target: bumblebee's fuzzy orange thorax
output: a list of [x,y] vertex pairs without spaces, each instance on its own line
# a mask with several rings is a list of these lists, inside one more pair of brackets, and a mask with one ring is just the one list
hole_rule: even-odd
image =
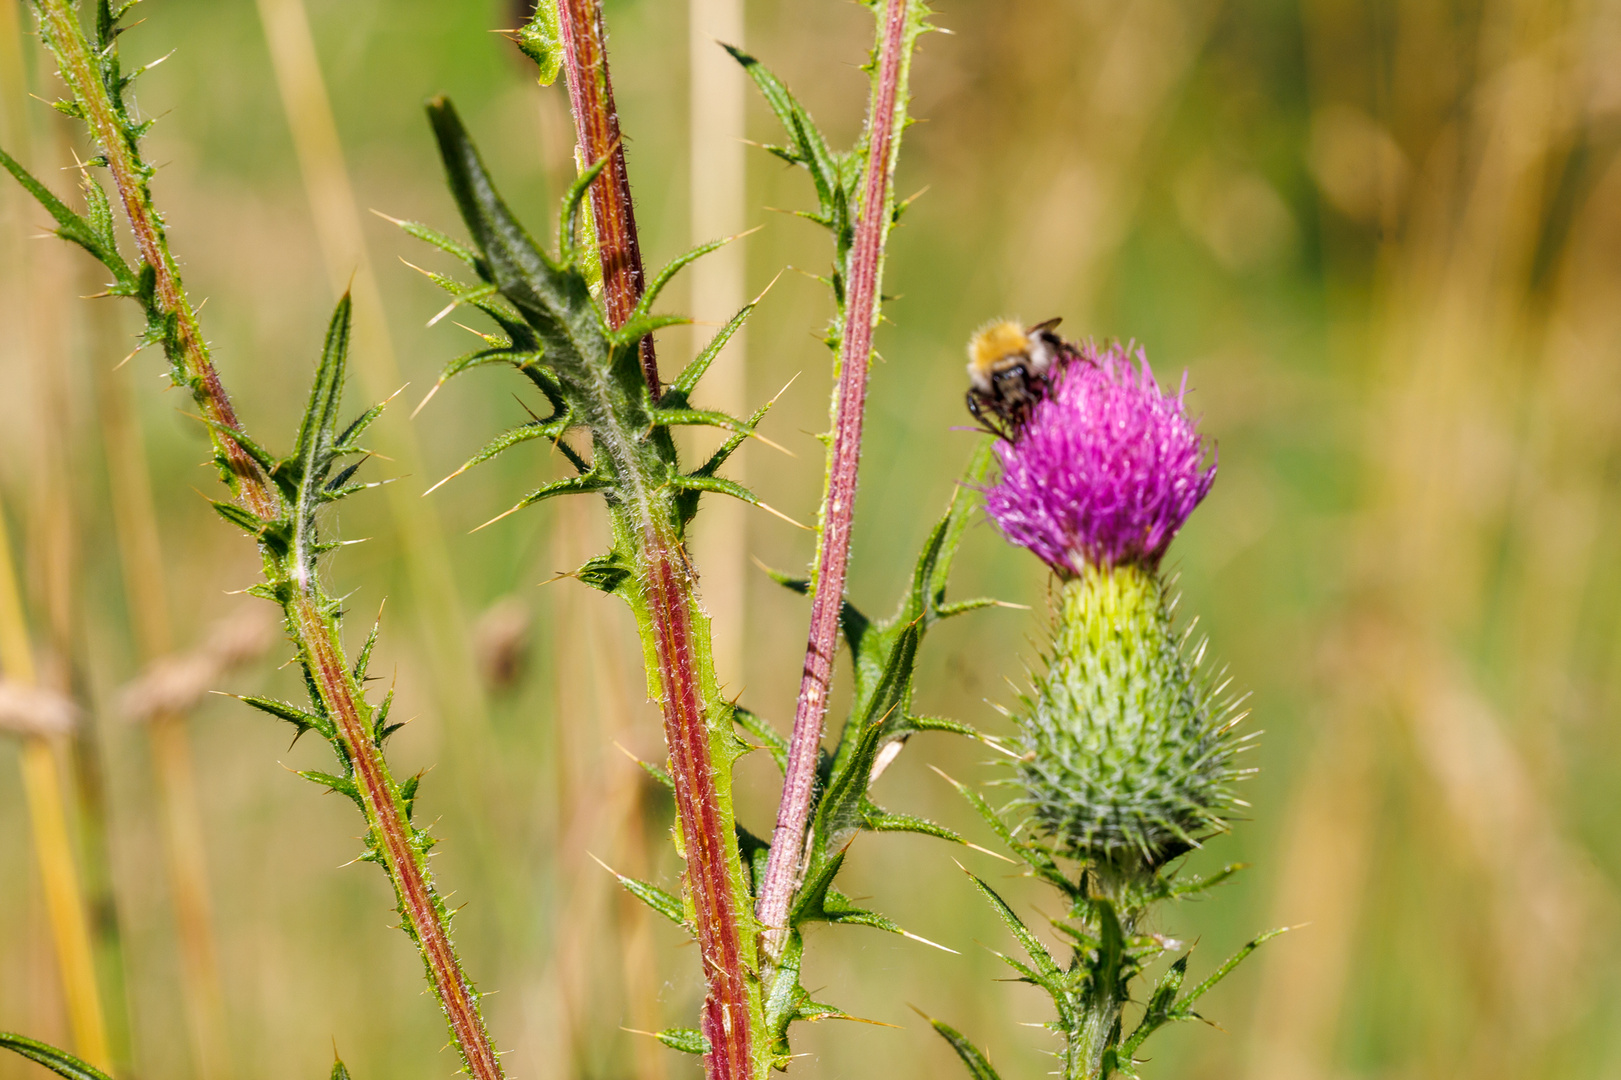
[[988,371],[1000,361],[1010,356],[1028,353],[1030,345],[1029,339],[1024,329],[1015,322],[1003,320],[987,324],[973,335],[968,346],[969,370],[976,372]]

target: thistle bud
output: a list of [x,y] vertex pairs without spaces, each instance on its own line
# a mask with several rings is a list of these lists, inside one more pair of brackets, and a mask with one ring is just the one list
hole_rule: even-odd
[[1224,826],[1223,815],[1235,804],[1230,785],[1238,776],[1231,707],[1218,704],[1209,681],[1198,673],[1201,652],[1172,630],[1172,602],[1157,567],[1172,538],[1209,490],[1215,475],[1213,453],[1186,412],[1183,393],[1162,393],[1141,351],[1087,346],[1067,349],[1047,393],[1009,440],[998,446],[1003,472],[985,499],[991,516],[1008,540],[1032,550],[1062,579],[1047,665],[1020,709],[1021,749],[1016,778],[1034,827],[1066,854],[1093,865],[1149,873]]

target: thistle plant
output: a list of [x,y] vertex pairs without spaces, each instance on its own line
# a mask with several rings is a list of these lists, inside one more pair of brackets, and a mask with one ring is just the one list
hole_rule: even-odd
[[[346,296],[332,316],[305,413],[288,456],[272,455],[244,431],[209,351],[154,203],[150,183],[155,171],[142,156],[140,143],[150,124],[135,118],[127,103],[128,90],[142,70],[123,71],[117,41],[132,3],[117,6],[98,0],[88,36],[70,0],[35,0],[41,39],[52,54],[68,93],[55,107],[84,122],[100,153],[81,172],[85,213],[75,211],[2,151],[2,164],[55,219],[57,235],[87,250],[113,277],[106,294],[134,299],[146,316],[140,346],[161,348],[173,383],[189,390],[213,445],[215,463],[233,498],[213,503],[221,516],[255,538],[265,575],[249,592],[278,604],[310,697],[306,706],[250,697],[246,703],[329,741],[337,760],[336,772],[305,771],[304,777],[353,799],[367,822],[363,859],[382,865],[394,889],[402,926],[416,945],[466,1071],[480,1080],[495,1080],[502,1072],[478,1007],[478,997],[450,942],[448,912],[435,889],[426,861],[432,838],[411,821],[419,778],[395,781],[384,758],[383,744],[398,726],[389,722],[389,696],[374,706],[362,691],[378,630],[375,626],[351,663],[341,636],[341,605],[322,585],[320,559],[339,545],[324,525],[326,508],[370,485],[354,481],[366,453],[358,440],[383,409],[375,405],[341,428],[338,419],[347,360],[351,310]],[[133,236],[138,258],[133,265],[120,253],[110,198],[90,169],[105,168]]]
[[[720,692],[688,532],[706,496],[726,496],[771,511],[723,469],[764,420],[772,402],[743,417],[704,407],[705,374],[759,302],[747,303],[668,381],[653,335],[688,319],[654,310],[676,273],[729,240],[706,242],[648,277],[642,259],[598,0],[543,0],[515,38],[545,84],[565,76],[577,134],[578,175],[561,201],[552,242],[540,243],[509,209],[452,103],[440,97],[426,107],[450,193],[469,242],[414,221],[399,226],[458,264],[454,274],[427,271],[452,301],[489,319],[482,346],[447,363],[435,388],[472,369],[511,367],[539,406],[529,422],[498,435],[452,475],[537,440],[556,449],[572,473],[540,482],[501,516],[572,494],[599,497],[611,528],[611,545],[571,576],[627,605],[640,636],[648,696],[660,707],[667,759],[644,767],[672,793],[680,891],[616,874],[626,889],[692,936],[706,992],[695,1024],[658,1034],[667,1046],[699,1056],[710,1080],[759,1080],[790,1065],[793,1023],[849,1016],[801,985],[806,926],[821,921],[915,936],[844,894],[836,879],[862,832],[913,832],[961,845],[953,829],[876,803],[871,784],[918,731],[980,735],[958,721],[917,714],[913,703],[919,649],[933,625],[996,601],[947,601],[948,575],[979,491],[1004,536],[1042,556],[1062,580],[1047,668],[1021,706],[1010,811],[1026,820],[1015,830],[976,793],[962,789],[1023,861],[1066,896],[1074,958],[1064,969],[984,882],[977,882],[1032,956],[1013,967],[1054,995],[1067,1078],[1131,1073],[1135,1048],[1158,1025],[1192,1016],[1192,1004],[1248,950],[1197,989],[1178,997],[1186,955],[1160,981],[1134,1034],[1120,1037],[1131,981],[1173,943],[1142,930],[1149,905],[1211,884],[1177,880],[1175,859],[1225,827],[1237,778],[1234,704],[1198,672],[1202,652],[1174,633],[1160,557],[1215,475],[1180,399],[1164,396],[1139,355],[1067,344],[1043,327],[1017,403],[975,451],[943,516],[931,527],[890,617],[869,617],[844,594],[887,238],[903,210],[892,185],[908,114],[910,59],[931,14],[923,0],[862,0],[876,20],[865,131],[852,149],[834,150],[794,95],[756,58],[728,46],[785,129],[772,154],[809,175],[816,207],[801,214],[833,238],[827,282],[836,308],[824,338],[834,357],[825,478],[809,575],[773,574],[811,603],[800,691],[789,735]],[[84,211],[75,210],[3,152],[0,161],[52,216],[58,235],[89,251],[113,277],[106,293],[135,300],[147,318],[140,344],[162,349],[174,383],[191,391],[230,497],[213,505],[257,544],[264,576],[248,591],[278,606],[309,695],[299,704],[249,696],[242,701],[329,743],[336,766],[300,775],[353,800],[366,821],[362,859],[383,867],[467,1075],[484,1080],[504,1075],[425,860],[434,840],[414,820],[420,777],[395,780],[385,756],[393,693],[374,703],[364,693],[377,625],[350,659],[342,632],[343,605],[324,583],[337,540],[328,508],[364,489],[365,437],[382,404],[340,421],[352,311],[347,295],[332,314],[302,421],[283,456],[244,431],[212,359],[163,229],[140,144],[147,126],[131,113],[117,42],[129,6],[98,0],[88,35],[71,0],[30,0],[69,94],[56,107],[84,122],[100,153],[81,170]],[[731,791],[735,761],[763,749],[783,771],[782,797],[769,837],[737,820]],[[839,641],[849,650],[851,707],[829,749],[822,744]],[[0,1036],[2,1044],[77,1080],[104,1080],[77,1058],[20,1036]],[[682,461],[673,430],[690,425],[720,429],[722,445],[700,462]],[[965,1039],[936,1022],[979,1076],[995,1075]],[[115,201],[127,219],[137,258],[126,262],[113,222]]]
[[[625,600],[641,633],[650,696],[662,710],[669,762],[649,769],[671,788],[677,811],[676,842],[686,864],[680,899],[651,883],[620,878],[629,890],[693,934],[708,988],[698,1028],[665,1031],[664,1043],[701,1055],[711,1077],[758,1077],[789,1065],[789,1028],[795,1021],[843,1016],[837,1007],[815,1001],[799,984],[804,925],[821,920],[903,932],[890,919],[854,906],[832,884],[851,840],[862,830],[914,830],[958,841],[955,834],[928,821],[881,810],[866,794],[874,775],[913,731],[963,727],[913,715],[910,706],[917,645],[933,621],[987,603],[945,604],[945,580],[965,519],[966,503],[957,498],[931,534],[894,618],[871,621],[842,600],[868,372],[878,317],[883,246],[898,213],[891,183],[906,115],[906,80],[913,43],[926,28],[927,8],[914,0],[870,4],[878,20],[867,131],[853,151],[834,151],[792,94],[754,57],[732,50],[783,124],[788,141],[771,152],[811,174],[818,206],[806,216],[833,234],[834,263],[828,278],[839,312],[826,338],[838,357],[818,555],[811,579],[779,575],[785,585],[813,596],[812,626],[798,713],[790,739],[718,692],[696,575],[685,550],[685,534],[705,494],[762,503],[719,470],[764,418],[769,402],[746,419],[699,408],[700,382],[717,353],[755,309],[746,304],[668,385],[660,377],[650,334],[686,319],[652,313],[673,274],[725,241],[701,245],[656,274],[644,288],[598,13],[594,5],[565,0],[553,11],[543,4],[518,39],[546,78],[566,74],[584,168],[562,203],[555,254],[539,246],[509,212],[450,103],[439,100],[428,107],[452,192],[474,245],[471,249],[425,226],[405,222],[406,230],[459,260],[478,282],[433,275],[458,305],[474,307],[497,324],[485,347],[450,362],[440,381],[486,364],[511,364],[544,399],[551,412],[499,436],[463,466],[464,470],[524,442],[542,439],[559,448],[576,473],[534,489],[508,513],[562,495],[601,494],[613,525],[613,547],[575,572],[580,581]],[[742,752],[767,748],[785,771],[784,797],[770,842],[737,823],[731,804],[731,768]],[[834,754],[818,756],[833,656],[841,629],[854,657],[857,697]],[[729,437],[706,461],[690,469],[679,461],[671,429],[694,424],[719,428]],[[587,434],[589,457],[566,442],[575,430]],[[989,457],[983,453],[969,471],[977,481]]]
[[[1173,627],[1174,600],[1160,567],[1166,548],[1215,481],[1214,452],[1187,413],[1184,392],[1164,394],[1140,349],[1064,342],[1049,334],[1057,354],[1029,384],[1035,402],[1022,399],[997,447],[1001,475],[985,492],[987,513],[1007,540],[1037,554],[1058,578],[1049,647],[1043,668],[1012,714],[1019,730],[1011,745],[1014,798],[1000,814],[974,790],[957,785],[1029,871],[1060,892],[1068,914],[1053,927],[1073,945],[1064,965],[984,880],[972,879],[1025,950],[1029,962],[1003,956],[1019,977],[1050,994],[1057,1016],[1046,1025],[1063,1039],[1060,1074],[1069,1080],[1137,1075],[1135,1053],[1150,1034],[1171,1022],[1196,1018],[1195,1003],[1270,934],[1254,939],[1201,984],[1182,992],[1190,955],[1180,942],[1148,929],[1154,904],[1203,892],[1233,872],[1234,866],[1206,879],[1181,876],[1179,858],[1227,827],[1230,813],[1243,805],[1232,787],[1248,773],[1236,763],[1250,737],[1237,734],[1242,698],[1227,695],[1228,681],[1202,672],[1205,645]],[[1161,956],[1180,951],[1153,989],[1133,1029],[1122,1025],[1134,982]],[[948,1024],[933,1021],[979,1080],[997,1076],[986,1057]]]

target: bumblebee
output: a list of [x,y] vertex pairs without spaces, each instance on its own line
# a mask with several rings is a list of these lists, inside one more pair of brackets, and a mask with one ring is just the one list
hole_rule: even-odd
[[1048,393],[1050,376],[1067,345],[1054,331],[1061,319],[1054,318],[1025,329],[1012,321],[998,321],[985,325],[969,341],[967,372],[971,383],[966,396],[968,411],[991,433],[1013,442],[1035,407]]

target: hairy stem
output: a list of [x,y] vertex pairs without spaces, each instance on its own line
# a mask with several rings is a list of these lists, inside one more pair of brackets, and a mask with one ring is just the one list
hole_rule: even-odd
[[[637,608],[651,690],[662,712],[686,864],[685,885],[691,904],[707,990],[699,1027],[709,1044],[704,1067],[710,1080],[747,1080],[764,1075],[768,1042],[759,995],[748,888],[739,857],[731,799],[730,759],[721,758],[730,733],[728,713],[716,692],[707,618],[696,596],[696,581],[680,540],[653,506],[649,484],[636,483],[619,520],[642,564]],[[609,161],[589,193],[602,273],[605,306],[612,326],[621,326],[643,296],[644,278],[619,125],[614,109],[600,0],[557,0],[566,74],[582,162]],[[644,378],[656,401],[661,385],[651,336],[637,345]],[[619,462],[626,478],[637,475],[636,456],[629,447],[603,447]]]
[[[379,745],[361,719],[370,712],[344,659],[337,621],[322,614],[313,582],[305,579],[285,606],[289,625],[324,705],[337,724],[345,753],[353,764],[364,813],[397,896],[405,927],[421,950],[431,986],[442,1007],[468,1073],[477,1080],[500,1080],[503,1073],[478,1009],[477,998],[450,943],[447,915],[427,873],[426,852],[420,849]],[[211,433],[219,458],[227,463],[232,487],[246,508],[268,522],[279,514],[280,496],[251,456],[220,429],[240,430],[233,408],[209,354],[150,196],[146,168],[119,119],[118,108],[101,76],[70,0],[34,0],[44,34],[59,59],[61,73],[103,153],[143,261],[152,270],[157,307],[176,327],[183,370],[205,418],[213,422]]]
[[[645,280],[622,140],[609,72],[600,0],[558,0],[559,26],[564,48],[564,66],[582,166],[608,158],[608,163],[590,190],[590,206],[601,262],[605,303],[610,324],[617,329],[630,316],[644,289]],[[661,388],[654,341],[648,335],[638,343],[644,377],[656,399]]]
[[[151,202],[143,168],[124,133],[107,88],[103,85],[71,0],[34,0],[42,29],[58,55],[60,75],[83,110],[85,121],[95,136],[114,181],[142,261],[153,270],[156,295],[164,313],[175,320],[186,369],[198,403],[207,419],[227,429],[240,429],[236,414],[210,357],[193,308],[185,294],[160,219]],[[234,488],[248,509],[264,518],[273,515],[277,502],[274,491],[265,484],[256,464],[240,446],[215,432],[214,445],[228,465]]]
[[709,1080],[748,1080],[765,1072],[755,1068],[754,1056],[763,1050],[763,1026],[757,989],[749,974],[755,963],[752,935],[745,926],[748,897],[742,879],[729,794],[729,765],[717,770],[706,713],[714,710],[706,617],[698,607],[678,541],[650,530],[645,555],[648,571],[644,594],[652,632],[651,650],[655,664],[686,862],[686,884],[695,915],[695,926],[707,987],[700,1028],[711,1047],[704,1064]]
[[289,622],[295,631],[324,706],[333,719],[353,763],[355,778],[368,822],[377,837],[381,861],[395,887],[401,913],[419,949],[469,1075],[478,1080],[498,1080],[503,1074],[477,1004],[478,997],[461,966],[450,939],[445,912],[426,871],[426,853],[415,842],[404,808],[394,794],[397,787],[363,717],[364,711],[333,620],[323,615],[315,596],[305,587],[288,607]]
[[801,685],[790,743],[787,769],[765,877],[756,910],[764,931],[766,952],[775,957],[786,938],[789,906],[801,872],[806,828],[813,800],[817,763],[832,676],[847,569],[873,333],[878,320],[883,253],[892,216],[891,186],[903,121],[902,89],[909,50],[909,0],[887,0],[879,32],[878,72],[868,121],[866,165],[859,216],[846,272],[847,292],[833,420],[834,438],[822,508],[822,528],[816,562],[816,581]]

